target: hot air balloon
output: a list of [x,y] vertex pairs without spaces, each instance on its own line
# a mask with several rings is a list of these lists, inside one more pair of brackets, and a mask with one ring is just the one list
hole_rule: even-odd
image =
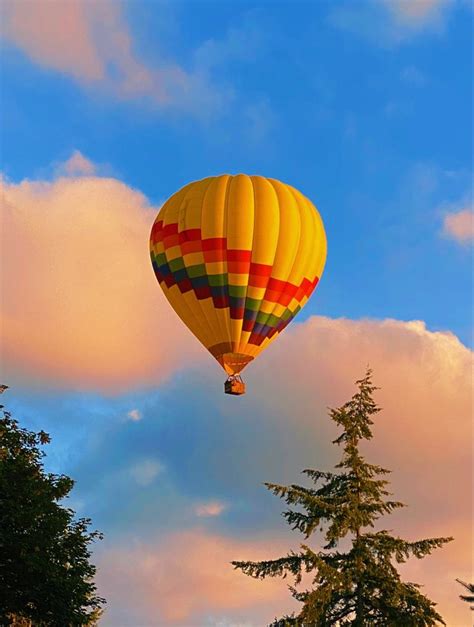
[[240,174],[235,176],[225,174],[190,183],[171,196],[162,206],[152,227],[150,239],[151,259],[156,277],[170,304],[185,324],[220,364],[229,376],[225,384],[226,393],[239,395],[246,391],[240,374],[283,330],[307,302],[322,274],[326,257],[326,238],[323,223],[315,206],[296,189],[275,179]]

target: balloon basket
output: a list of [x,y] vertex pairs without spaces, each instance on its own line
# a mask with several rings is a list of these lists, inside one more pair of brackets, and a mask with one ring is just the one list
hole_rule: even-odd
[[240,376],[241,375],[231,375],[225,382],[224,390],[226,394],[235,395],[241,395],[245,394],[246,389],[245,384]]

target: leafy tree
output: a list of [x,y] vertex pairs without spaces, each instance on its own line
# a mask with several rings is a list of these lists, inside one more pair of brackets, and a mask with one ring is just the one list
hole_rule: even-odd
[[[474,584],[470,583],[467,583],[459,579],[455,580],[460,584],[467,590],[469,594],[465,595],[459,595],[461,600],[462,600],[469,603],[474,603]],[[469,609],[474,610],[474,605]]]
[[89,544],[103,536],[96,531],[87,531],[91,521],[86,518],[75,520],[73,510],[59,504],[70,492],[75,483],[68,476],[45,473],[42,460],[45,454],[39,447],[49,443],[50,437],[43,431],[33,433],[21,427],[0,404],[1,415],[0,420],[0,624],[21,626],[34,625],[61,627],[96,624],[104,600],[97,595],[93,579],[96,569],[89,561],[90,555]]
[[[302,471],[317,487],[288,486],[266,483],[267,488],[296,509],[291,508],[283,513],[288,524],[308,538],[319,529],[326,540],[322,550],[314,550],[307,544],[302,544],[298,552],[293,551],[279,559],[258,562],[246,561],[233,561],[234,567],[255,578],[294,576],[296,586],[301,583],[304,573],[312,573],[312,590],[300,591],[290,586],[291,595],[303,604],[300,613],[275,620],[273,626],[308,625],[314,627],[341,626],[389,626],[418,627],[444,623],[433,602],[421,593],[419,584],[402,582],[395,564],[404,562],[411,556],[423,558],[453,538],[435,538],[409,542],[391,534],[388,530],[373,531],[374,524],[382,516],[402,507],[402,503],[389,499],[388,482],[384,477],[391,471],[366,462],[359,449],[360,441],[372,439],[372,417],[380,411],[373,398],[372,372],[368,370],[364,378],[356,382],[359,391],[340,408],[330,410],[330,416],[342,429],[342,433],[333,443],[343,447],[342,460],[336,465],[337,473],[309,469]],[[347,551],[338,548],[342,540],[346,538]]]

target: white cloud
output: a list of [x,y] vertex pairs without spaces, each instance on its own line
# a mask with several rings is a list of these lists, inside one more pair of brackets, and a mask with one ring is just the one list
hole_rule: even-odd
[[428,83],[426,76],[416,67],[411,65],[404,68],[401,73],[401,77],[403,81],[410,85],[417,87],[423,87]]
[[128,412],[127,417],[132,421],[137,422],[141,420],[142,419],[142,415],[140,411],[137,409],[133,409]]
[[143,486],[149,486],[153,481],[164,469],[163,465],[158,461],[151,459],[144,459],[131,467],[129,471],[131,475],[138,485]]
[[410,103],[405,102],[401,101],[394,101],[392,100],[387,103],[384,108],[384,115],[388,118],[393,118],[410,115],[412,111],[412,107]]
[[276,121],[276,117],[268,101],[266,100],[257,100],[247,106],[243,111],[243,115],[247,123],[246,126],[246,135],[249,141],[253,144],[260,142],[266,137],[268,137],[275,126]]

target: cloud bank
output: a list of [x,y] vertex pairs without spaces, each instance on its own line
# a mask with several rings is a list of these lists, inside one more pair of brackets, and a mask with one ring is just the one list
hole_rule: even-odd
[[[26,180],[18,184],[2,181],[2,238],[4,261],[1,274],[3,358],[4,374],[9,380],[77,389],[96,389],[118,391],[130,386],[158,384],[196,351],[199,345],[170,310],[153,275],[148,255],[148,234],[158,208],[152,207],[141,193],[112,178],[100,178],[91,175],[58,179],[52,182]],[[76,152],[63,168],[86,174],[93,164]]]
[[[223,536],[210,534],[201,528],[191,531],[175,533],[152,543],[143,544],[139,542],[131,549],[112,549],[106,556],[106,567],[99,565],[101,590],[115,599],[121,596],[125,603],[117,602],[105,618],[104,623],[110,625],[134,626],[138,624],[148,625],[215,625],[229,617],[234,625],[236,614],[245,625],[263,624],[267,617],[285,608],[281,582],[273,581],[257,582],[235,572],[230,564],[231,560],[248,555],[262,558],[284,548],[273,541],[260,543],[244,542]],[[134,608],[133,615],[128,614],[130,606]],[[131,562],[135,568],[130,569]]]

